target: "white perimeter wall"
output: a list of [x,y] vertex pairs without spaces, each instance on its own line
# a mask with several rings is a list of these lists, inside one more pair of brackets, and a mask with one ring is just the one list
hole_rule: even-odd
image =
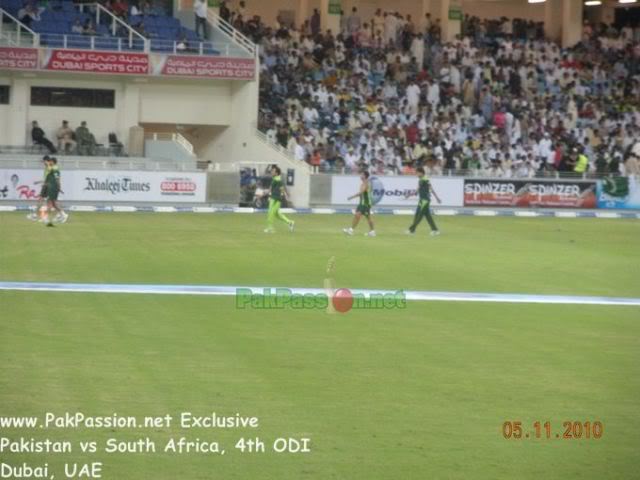
[[[16,74],[11,76],[0,76],[0,84],[10,86],[10,105],[0,105],[0,145],[31,145],[31,121],[37,120],[49,139],[55,142],[55,133],[63,120],[68,120],[74,130],[83,120],[87,123],[99,143],[106,143],[109,132],[115,132],[126,145],[130,128],[144,122],[174,125],[178,124],[216,126],[230,126],[233,100],[231,93],[231,82],[193,81],[171,82],[156,80],[111,77],[107,79],[84,76],[40,75],[33,77]],[[31,106],[31,90],[33,86],[52,87],[106,89],[115,90],[115,109],[39,106]]]

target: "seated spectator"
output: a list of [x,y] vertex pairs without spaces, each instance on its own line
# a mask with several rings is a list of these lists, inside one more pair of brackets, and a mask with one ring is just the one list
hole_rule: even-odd
[[187,38],[184,32],[182,32],[176,41],[176,47],[175,45],[176,51],[184,52],[187,51],[187,44],[188,46]]
[[83,34],[84,33],[84,29],[79,19],[76,19],[71,29],[72,33],[79,35]]
[[142,9],[141,11],[139,8],[137,2],[133,2],[131,5],[130,10],[130,16],[133,17],[141,15],[143,15]]
[[68,153],[74,149],[77,143],[73,140],[74,134],[73,130],[69,126],[68,121],[64,120],[61,127],[58,130],[56,134],[58,142],[58,149],[64,153]]
[[144,37],[148,37],[148,32],[147,32],[143,21],[139,23],[134,28],[134,30]]
[[82,28],[82,34],[85,35],[96,35],[96,30],[91,20],[86,20]]
[[49,139],[47,139],[45,134],[43,130],[38,125],[37,121],[32,121],[32,129],[31,134],[33,143],[37,145],[41,145],[48,149],[50,153],[55,154],[57,150]]
[[92,156],[96,154],[96,150],[97,144],[94,135],[90,131],[87,126],[87,122],[82,120],[80,127],[77,128],[75,133],[76,137],[77,147],[77,151],[79,155]]
[[152,15],[154,14],[153,7],[150,1],[146,0],[145,0],[142,7],[142,14],[146,16]]

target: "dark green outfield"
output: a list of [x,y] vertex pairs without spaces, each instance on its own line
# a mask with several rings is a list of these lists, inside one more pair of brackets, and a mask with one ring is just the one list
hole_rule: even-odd
[[[569,479],[635,479],[640,465],[640,308],[411,302],[406,310],[354,312],[333,316],[319,311],[237,311],[232,298],[64,293],[0,292],[0,416],[41,415],[46,411],[145,416],[183,412],[255,415],[261,420],[259,429],[217,430],[4,430],[0,436],[103,441],[110,437],[127,440],[148,436],[160,445],[172,436],[217,440],[227,450],[225,455],[112,454],[26,455],[0,453],[0,463],[47,463],[60,480],[63,462],[103,461],[105,479]],[[263,218],[255,215],[125,214],[74,214],[68,224],[50,230],[29,222],[20,214],[0,214],[0,280],[192,284],[237,284],[322,287],[327,258],[336,256],[336,284],[341,287],[603,295],[640,297],[638,241],[640,222],[615,220],[438,217],[444,235],[438,238],[402,236],[409,217],[377,217],[379,238],[343,238],[339,229],[350,220],[344,216],[297,216],[298,232],[262,235]],[[233,448],[237,439],[258,437],[267,442],[279,436],[311,437],[311,454],[242,454]],[[554,439],[504,440],[501,430],[505,420],[518,420],[533,434],[533,421],[552,421]],[[556,440],[565,420],[602,421],[605,433],[600,440]]]

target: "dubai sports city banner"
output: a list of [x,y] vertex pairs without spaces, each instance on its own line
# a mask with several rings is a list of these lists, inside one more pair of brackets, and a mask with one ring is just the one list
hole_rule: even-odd
[[152,75],[188,77],[219,79],[244,80],[253,80],[255,77],[255,61],[251,59],[220,57],[203,56],[193,55],[154,55],[151,56],[152,60]]
[[[418,178],[414,176],[371,176],[370,181],[373,205],[386,207],[415,207],[418,200]],[[434,189],[442,201],[442,205],[432,200],[432,206],[443,206],[458,207],[463,205],[463,178],[436,177],[430,179]],[[333,175],[332,180],[332,186],[331,201],[332,205],[342,205],[355,204],[353,199],[348,201],[348,197],[358,192],[361,182],[359,176],[353,175]]]
[[556,208],[582,208],[591,209],[596,208],[596,181],[546,180],[497,180],[471,179],[464,181],[464,206],[514,207],[531,208],[545,207]]
[[598,208],[613,209],[640,209],[640,187],[638,179],[635,175],[628,177],[608,177],[597,182],[597,204]]
[[118,51],[107,51],[97,50],[0,47],[0,69],[15,70],[44,70],[58,72],[73,72],[112,75],[146,75],[225,80],[256,80],[255,58],[243,58],[191,55],[187,54],[179,55]]
[[[170,172],[121,171],[68,170],[62,169],[61,182],[62,192],[60,201],[138,202],[195,203],[202,203],[206,201],[206,173]],[[43,170],[31,169],[0,169],[0,200],[35,200],[38,196],[43,182]]]
[[24,48],[4,47],[0,47],[0,70],[33,70],[38,68],[38,49],[34,48]]
[[54,49],[50,50],[46,50],[43,56],[42,67],[47,70],[73,72],[100,73],[138,75],[146,75],[149,71],[149,59],[146,53],[100,51],[84,50]]

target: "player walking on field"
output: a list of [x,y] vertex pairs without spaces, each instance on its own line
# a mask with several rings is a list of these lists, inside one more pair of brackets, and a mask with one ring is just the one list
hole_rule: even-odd
[[359,192],[349,197],[348,200],[350,200],[359,197],[359,203],[356,210],[351,227],[343,229],[343,232],[348,235],[353,235],[355,229],[363,216],[366,218],[370,228],[369,232],[365,234],[366,236],[375,237],[376,235],[373,222],[371,218],[371,204],[372,206],[369,179],[369,172],[364,171],[360,177],[362,181]]
[[430,210],[430,200],[432,193],[438,203],[441,203],[440,199],[431,185],[429,180],[426,175],[423,167],[418,167],[416,173],[419,178],[418,191],[419,199],[419,203],[416,210],[413,222],[406,233],[411,235],[414,234],[416,229],[423,217],[426,219],[431,229],[431,236],[441,235],[435,223]]
[[54,210],[57,212],[56,221],[63,223],[67,222],[68,216],[60,207],[57,202],[59,194],[61,191],[60,172],[58,167],[56,158],[49,158],[48,163],[49,167],[45,179],[45,185],[46,189],[48,213],[46,223],[47,227],[54,227],[53,223],[52,214]]
[[[35,212],[31,213],[27,216],[28,219],[34,221],[38,221],[40,217],[39,216],[42,208],[46,203],[47,196],[46,179],[48,174],[49,168],[49,161],[50,157],[46,154],[43,158],[44,169],[42,185],[40,193],[37,199],[37,202]],[[44,211],[41,218],[44,220]]]
[[275,233],[274,222],[276,218],[281,220],[287,224],[292,233],[294,230],[295,222],[287,218],[284,214],[280,212],[281,204],[283,199],[287,199],[287,194],[281,178],[281,169],[275,165],[272,168],[272,175],[271,192],[269,200],[269,205],[267,221],[267,228],[263,231],[266,233]]

